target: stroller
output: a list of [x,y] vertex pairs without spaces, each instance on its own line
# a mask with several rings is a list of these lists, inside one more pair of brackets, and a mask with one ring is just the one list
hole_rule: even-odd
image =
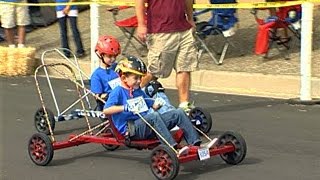
[[[199,11],[195,11],[193,14],[196,24],[196,33],[198,52],[198,58],[200,58],[203,52],[206,51],[214,62],[218,65],[222,64],[227,52],[229,45],[233,46],[236,50],[236,46],[230,41],[230,37],[234,36],[236,29],[236,25],[238,21],[236,14],[236,9],[232,8],[226,9],[204,9]],[[216,56],[213,55],[207,44],[205,41],[205,39],[212,35],[219,36],[223,37],[223,44],[222,49],[218,51],[214,50]],[[198,22],[198,16],[206,13],[211,11],[212,16],[208,21],[204,21]],[[238,3],[235,0],[210,0],[211,5],[212,4]],[[241,48],[239,49],[242,56]],[[215,57],[218,56],[219,60]]]

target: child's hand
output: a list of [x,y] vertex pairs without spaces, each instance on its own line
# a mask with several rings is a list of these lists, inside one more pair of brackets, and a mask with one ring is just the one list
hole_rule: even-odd
[[66,15],[68,15],[68,14],[70,11],[70,6],[68,5],[63,9],[63,13]]
[[108,96],[108,94],[104,93],[99,96],[104,100],[106,100]]
[[134,113],[138,111],[137,107],[130,107],[129,104],[125,104],[124,107],[124,112],[130,112]]
[[160,98],[156,98],[154,102],[154,106],[161,107],[166,103],[164,99]]

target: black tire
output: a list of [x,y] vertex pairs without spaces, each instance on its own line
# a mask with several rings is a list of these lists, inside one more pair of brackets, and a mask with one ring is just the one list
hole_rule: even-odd
[[[41,133],[47,134],[48,135],[50,133],[46,118],[44,109],[41,106],[36,112],[34,116],[34,121],[36,130]],[[52,131],[54,131],[55,127],[55,120],[53,112],[50,109],[46,108],[46,111],[48,115],[48,119],[50,123]]]
[[[212,118],[209,112],[208,112],[201,108],[197,107],[196,107],[192,109],[191,109],[189,113],[189,117],[194,126],[195,126],[199,129],[206,134],[209,133],[212,127]],[[200,124],[196,125],[197,121],[199,122],[200,120]]]
[[37,165],[41,166],[45,166],[49,163],[50,163],[53,157],[54,153],[52,142],[50,138],[46,134],[42,133],[33,134],[28,143],[28,153],[31,160]]
[[235,165],[240,163],[241,162],[242,162],[246,155],[247,149],[246,143],[244,139],[240,134],[235,132],[227,131],[219,137],[218,146],[228,145],[232,144],[235,148],[235,150],[236,151],[223,154],[220,154],[220,157],[228,164]]
[[[115,145],[101,144],[105,149],[109,151],[113,151],[119,148],[120,146],[119,145]],[[113,133],[111,130],[112,129],[107,128],[101,133],[104,134],[102,133],[106,133],[110,132],[114,138]]]
[[176,154],[169,146],[164,145],[160,145],[158,146],[152,150],[151,154],[151,158],[150,167],[152,172],[157,179],[164,180],[171,180],[175,178],[178,174],[179,172],[179,162],[178,158]]

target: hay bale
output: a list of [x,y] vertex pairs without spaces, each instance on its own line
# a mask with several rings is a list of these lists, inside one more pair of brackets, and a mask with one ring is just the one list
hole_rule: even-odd
[[7,57],[7,49],[3,47],[0,46],[0,75],[5,75],[6,71],[6,69],[7,63],[6,65]]
[[16,48],[0,47],[0,73],[1,75],[10,76],[18,76],[23,75],[21,76],[28,75],[33,74],[33,73],[35,66],[35,51],[36,49],[31,47],[21,48]]

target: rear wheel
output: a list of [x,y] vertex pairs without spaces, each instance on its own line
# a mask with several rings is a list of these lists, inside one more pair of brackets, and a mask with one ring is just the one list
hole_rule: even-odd
[[45,134],[41,133],[35,133],[30,139],[28,143],[28,151],[30,159],[37,165],[41,166],[45,166],[49,163],[50,163],[53,157],[54,153],[52,142],[50,138]]
[[[102,131],[101,135],[104,137],[111,137],[115,138],[111,129],[109,128],[104,128],[106,129]],[[106,144],[102,144],[102,145],[105,149],[109,151],[113,151],[119,148],[121,146],[117,145],[112,145]]]
[[246,143],[244,139],[239,133],[229,131],[227,132],[226,132],[219,137],[218,146],[231,145],[233,145],[235,148],[236,149],[232,152],[221,154],[220,157],[228,164],[236,165],[237,164],[241,162],[242,162],[246,155],[247,149]]
[[176,153],[168,146],[164,145],[160,145],[158,146],[152,150],[151,157],[151,162],[150,167],[152,172],[157,179],[164,180],[171,180],[173,179],[178,175],[179,171],[179,162]]
[[52,131],[54,131],[55,125],[55,120],[53,112],[50,109],[46,108],[45,109],[47,113],[47,117],[44,109],[44,108],[40,107],[36,112],[34,116],[34,121],[36,130],[41,133],[48,134],[50,133],[48,123],[47,118],[48,117],[49,122],[51,126]]
[[203,132],[207,134],[211,130],[212,126],[212,118],[209,112],[208,112],[201,108],[197,107],[196,107],[192,109],[191,108],[189,115],[189,117],[194,126],[195,126]]

